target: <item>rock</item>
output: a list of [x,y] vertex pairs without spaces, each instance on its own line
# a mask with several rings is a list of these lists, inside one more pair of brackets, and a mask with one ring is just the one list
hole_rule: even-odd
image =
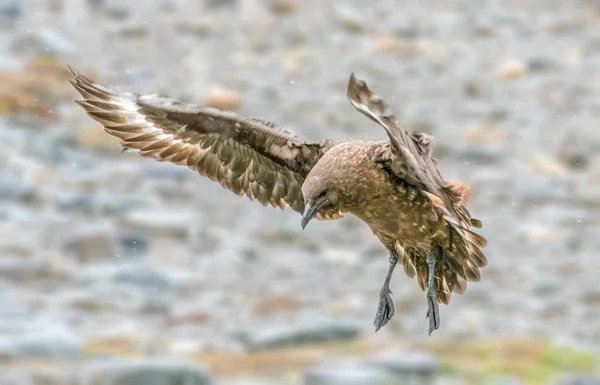
[[344,7],[338,10],[338,16],[339,22],[341,26],[345,31],[353,33],[358,33],[363,31],[364,29],[362,22],[361,14],[352,8]]
[[456,145],[455,151],[462,160],[471,164],[486,165],[499,164],[505,159],[506,155],[502,148],[494,145],[480,146],[477,147],[461,145]]
[[533,293],[540,297],[552,297],[558,293],[563,287],[563,282],[559,277],[547,275],[540,275],[535,278],[532,289]]
[[93,213],[93,204],[91,194],[68,191],[59,191],[61,190],[55,192],[55,202],[56,206],[61,212],[78,213],[90,215]]
[[531,72],[539,72],[555,70],[559,68],[558,64],[550,57],[535,57],[530,59],[527,63],[527,69]]
[[580,374],[566,374],[551,382],[550,385],[600,385],[600,378],[599,376]]
[[380,370],[376,368],[362,366],[342,365],[331,365],[310,369],[304,374],[303,381],[303,385],[400,385],[391,373]]
[[253,307],[253,313],[257,315],[265,315],[276,314],[282,312],[299,310],[302,306],[303,302],[295,296],[288,294],[274,294],[261,297]]
[[22,283],[36,281],[36,283],[41,283],[38,281],[52,280],[60,277],[52,267],[50,261],[37,261],[14,260],[10,261],[0,261],[0,280],[12,281]]
[[105,225],[89,224],[78,226],[66,243],[66,249],[74,254],[78,261],[82,263],[86,263],[113,260],[118,254],[116,243],[116,238],[113,233],[111,227]]
[[149,242],[149,238],[146,232],[135,230],[127,229],[119,232],[118,238],[120,247],[128,257],[134,255],[140,255],[146,253],[148,249]]
[[375,384],[388,385],[413,384],[424,385],[433,384],[435,371],[438,367],[437,360],[430,355],[407,352],[402,354],[388,355],[383,355],[365,359],[354,359],[321,366],[309,370],[305,373],[304,380],[305,385],[366,385]]
[[238,108],[241,102],[241,97],[238,93],[233,91],[219,88],[213,90],[206,96],[205,101],[206,104],[212,107],[224,110],[234,110]]
[[433,384],[435,372],[438,368],[438,361],[433,357],[426,354],[419,354],[410,352],[391,355],[382,355],[378,357],[370,358],[365,360],[365,364],[388,372],[393,375],[395,379],[401,383],[428,384]]
[[19,336],[11,336],[0,340],[0,359],[44,358],[50,358],[54,359],[61,358],[77,358],[82,354],[83,344],[80,338],[65,329],[49,329],[47,328],[42,331],[31,331]]
[[383,35],[376,38],[373,43],[374,45],[374,50],[376,53],[385,54],[393,53],[409,55],[414,55],[418,54],[420,50],[417,44],[406,40],[400,39],[392,35]]
[[297,4],[296,0],[271,0],[270,3],[270,8],[274,14],[285,14],[294,12],[297,8]]
[[263,330],[253,331],[244,337],[248,346],[252,349],[270,348],[310,343],[351,340],[358,337],[362,330],[360,326],[353,322],[338,320],[320,320],[322,321],[305,322],[294,325],[288,325],[268,328]]
[[213,385],[212,377],[206,369],[200,366],[176,361],[154,359],[136,362],[122,363],[113,363],[100,365],[88,369],[85,383],[91,385]]
[[58,31],[54,29],[39,29],[27,33],[16,38],[13,42],[12,48],[13,52],[19,55],[41,55],[62,56],[66,56],[74,52],[75,48],[73,43]]
[[568,185],[564,183],[557,183],[553,178],[547,177],[540,177],[522,182],[513,187],[513,193],[522,203],[531,202],[536,202],[537,205],[545,201],[554,199],[558,200],[570,197],[570,191]]
[[34,247],[34,242],[32,242],[36,237],[26,237],[25,236],[21,237],[8,239],[0,239],[0,257],[4,258],[7,257],[13,257],[26,259],[30,259],[34,256],[36,251]]
[[22,17],[23,13],[24,2],[19,0],[4,0],[0,5],[0,23],[15,22]]
[[127,4],[127,2],[123,2],[119,0],[104,0],[103,3],[104,11],[108,17],[114,20],[119,20],[119,21],[127,19],[130,16],[131,12],[130,8]]
[[590,288],[584,292],[581,298],[581,302],[591,305],[596,305],[600,304],[600,289],[593,288]]
[[[0,376],[0,378],[2,385],[32,385],[32,383],[28,375],[21,370],[15,369],[17,370],[10,370],[9,368],[8,372],[4,371]],[[53,383],[48,385],[54,385]],[[35,385],[39,384],[34,384]]]
[[6,200],[25,203],[32,203],[39,200],[39,192],[34,185],[28,183],[21,179],[15,179],[6,175],[2,175],[0,178],[0,200]]
[[512,61],[504,64],[499,70],[499,75],[501,79],[508,80],[515,79],[524,76],[527,72],[527,68],[525,64],[519,61]]
[[187,211],[182,211],[166,210],[162,211],[154,210],[137,210],[128,213],[124,220],[125,224],[131,226],[149,231],[157,234],[178,237],[186,237],[193,224],[194,218],[193,212]]
[[25,383],[28,385],[71,385],[78,384],[77,375],[76,371],[66,370],[60,370],[60,368],[51,368],[45,369],[41,368],[32,369],[32,372],[28,374],[29,383]]
[[113,280],[117,283],[136,286],[144,290],[149,290],[153,289],[162,292],[171,288],[172,285],[165,275],[153,268],[147,266],[134,264],[136,265],[128,266],[115,273]]
[[236,5],[237,4],[237,0],[208,0],[208,6],[212,8],[227,7],[232,7]]
[[556,157],[543,153],[537,152],[535,153],[531,153],[527,158],[528,165],[537,173],[550,176],[558,179],[565,180],[569,177],[569,170]]

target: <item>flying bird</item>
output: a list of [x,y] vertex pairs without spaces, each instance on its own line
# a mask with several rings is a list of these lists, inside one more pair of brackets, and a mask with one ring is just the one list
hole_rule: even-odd
[[395,268],[399,263],[410,278],[416,277],[421,290],[426,293],[429,335],[440,326],[439,303],[448,304],[453,293],[464,294],[468,281],[480,281],[480,269],[488,263],[482,250],[488,241],[472,229],[483,227],[480,220],[472,218],[466,206],[469,190],[463,183],[444,181],[432,156],[432,135],[419,132],[408,132],[398,121],[384,100],[370,90],[366,83],[351,74],[347,88],[347,96],[352,106],[384,129],[388,140],[371,140],[353,139],[336,141],[306,142],[266,120],[248,117],[229,111],[187,103],[157,94],[141,94],[111,90],[70,69],[72,76],[71,83],[84,99],[76,102],[111,135],[119,139],[124,149],[137,150],[141,156],[188,167],[236,194],[260,202],[263,206],[288,207],[301,214],[301,228],[305,228],[311,220],[336,220],[346,213],[355,215],[365,223],[388,251],[389,265],[380,293],[374,324],[377,332],[395,315],[395,309],[389,286]]

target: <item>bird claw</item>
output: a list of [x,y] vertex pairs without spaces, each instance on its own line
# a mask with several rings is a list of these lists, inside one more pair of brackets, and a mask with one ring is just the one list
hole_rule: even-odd
[[426,315],[426,319],[429,319],[429,337],[433,331],[439,328],[440,324],[439,306],[435,295],[430,295],[429,292],[427,296],[428,304],[428,309]]
[[391,292],[388,288],[387,293],[380,295],[380,299],[376,316],[374,323],[377,332],[384,326],[388,323],[388,322],[395,314],[395,309],[393,301],[391,297]]

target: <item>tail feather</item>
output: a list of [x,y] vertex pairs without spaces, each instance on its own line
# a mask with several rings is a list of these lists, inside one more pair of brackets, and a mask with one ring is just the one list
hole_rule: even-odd
[[[482,222],[478,219],[472,218],[470,213],[466,206],[467,203],[470,197],[470,189],[466,185],[459,181],[446,181],[447,185],[443,189],[450,198],[453,204],[459,222],[461,226],[471,228],[469,227],[482,228]],[[437,196],[433,194],[425,192],[429,197],[438,209],[445,210],[444,202]]]
[[[478,282],[481,278],[480,269],[487,265],[487,258],[482,250],[487,245],[487,241],[483,236],[452,222],[447,222],[450,235],[450,244],[443,248],[442,258],[437,261],[434,277],[438,294],[438,303],[448,304],[453,293],[464,294],[467,289],[467,281]],[[426,259],[427,255],[426,251],[407,248],[402,250],[401,258],[399,260],[408,276],[412,278],[416,276],[421,291],[426,291],[428,287],[428,279],[429,269]]]

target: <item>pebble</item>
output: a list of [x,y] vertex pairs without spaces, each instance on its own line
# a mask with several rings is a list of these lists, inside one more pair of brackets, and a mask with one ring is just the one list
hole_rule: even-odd
[[83,352],[83,342],[81,338],[75,334],[63,328],[48,328],[44,330],[30,331],[22,335],[17,335],[7,336],[0,338],[0,358],[7,359],[30,359],[34,358],[39,359],[73,359],[79,357]]
[[549,385],[600,385],[600,376],[589,375],[579,374],[567,374],[561,376],[550,383]]
[[131,226],[137,229],[143,229],[157,235],[162,235],[180,237],[186,237],[193,223],[194,217],[193,212],[180,210],[179,211],[164,209],[166,210],[133,210],[129,212],[123,220],[124,225]]
[[66,242],[66,249],[72,253],[80,263],[89,263],[113,260],[118,253],[115,234],[113,232],[111,227],[101,224],[84,224],[77,227],[73,233],[69,237]]
[[172,286],[168,278],[160,271],[151,267],[143,265],[134,264],[122,268],[117,271],[112,280],[117,283],[134,286],[144,290],[154,290],[162,292],[171,289]]
[[205,97],[205,102],[208,106],[216,108],[223,110],[236,110],[239,106],[241,102],[241,96],[236,92],[230,90],[222,89],[214,89]]
[[21,35],[14,40],[12,48],[13,52],[18,55],[45,55],[64,56],[72,54],[76,49],[75,44],[57,29],[41,28]]
[[123,362],[99,365],[89,368],[86,377],[86,384],[91,385],[214,385],[211,374],[204,368],[198,365],[194,365],[184,362],[180,362],[169,359],[149,359],[137,362]]
[[24,3],[19,0],[4,0],[0,5],[0,22],[4,23],[8,23],[15,22],[22,16],[23,12]]
[[509,61],[511,62],[504,63],[499,70],[499,74],[500,78],[506,80],[510,80],[519,78],[523,76],[527,73],[527,66],[523,63],[519,61]]
[[385,385],[398,384],[397,380],[393,374],[373,367],[345,365],[331,365],[310,369],[303,375],[303,385]]
[[245,337],[248,346],[252,349],[261,349],[320,342],[346,341],[356,339],[362,331],[362,327],[354,321],[334,320],[315,320],[311,322],[302,322],[295,324],[269,327],[261,330],[253,330]]
[[361,15],[356,9],[346,7],[342,7],[337,11],[340,24],[345,31],[353,33],[358,33],[363,31],[364,27],[362,21]]

